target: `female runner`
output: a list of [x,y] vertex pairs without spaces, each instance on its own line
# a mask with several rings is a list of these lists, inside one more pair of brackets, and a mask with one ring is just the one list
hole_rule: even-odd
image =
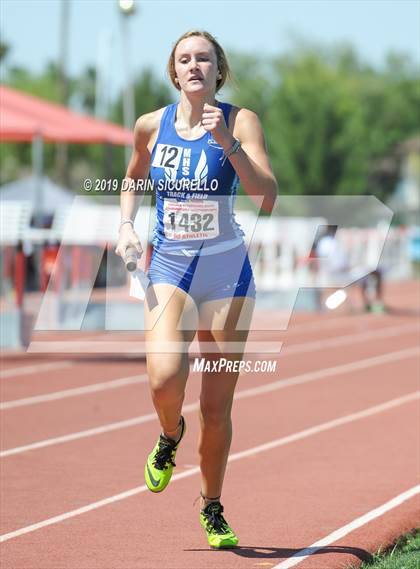
[[[146,293],[145,310],[147,363],[152,399],[163,430],[145,465],[145,482],[152,492],[160,492],[166,488],[172,475],[176,452],[186,430],[186,422],[181,413],[189,367],[188,348],[197,331],[202,358],[212,363],[224,357],[233,364],[216,374],[208,364],[202,374],[200,402],[200,431],[199,449],[201,476],[201,498],[200,521],[206,532],[209,545],[216,548],[231,547],[238,543],[238,538],[225,520],[220,499],[232,435],[231,408],[239,372],[234,364],[242,359],[255,299],[254,281],[243,238],[243,232],[234,217],[233,203],[239,179],[249,196],[258,196],[264,210],[271,211],[277,194],[277,186],[266,151],[263,133],[257,116],[249,110],[218,101],[215,96],[230,74],[225,53],[214,37],[207,32],[189,31],[177,40],[169,58],[168,73],[180,96],[177,103],[144,115],[137,120],[134,132],[134,147],[124,183],[133,190],[138,180],[151,180],[156,193],[157,216],[153,244],[154,248],[148,273],[152,286],[155,303]],[[135,191],[122,191],[120,232],[116,252],[124,258],[127,247],[134,246],[141,256],[142,249],[133,225],[139,201]]]

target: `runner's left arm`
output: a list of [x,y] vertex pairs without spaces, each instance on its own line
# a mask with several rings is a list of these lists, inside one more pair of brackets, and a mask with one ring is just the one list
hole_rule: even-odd
[[271,214],[278,192],[278,186],[269,160],[263,131],[258,116],[253,112],[242,107],[237,113],[232,134],[226,125],[221,109],[205,104],[203,115],[203,126],[212,133],[213,137],[219,142],[226,152],[233,146],[235,139],[239,139],[241,143],[241,149],[228,157],[238,176],[246,192],[250,197],[263,195],[262,209]]
[[241,149],[236,153],[232,154],[229,158],[239,177],[242,185],[245,191],[250,197],[263,195],[262,209],[271,214],[278,192],[278,185],[271,166],[268,155],[263,131],[258,116],[253,112],[247,109],[240,109],[237,115],[232,140],[232,145],[234,141],[233,138],[239,139],[241,143]]

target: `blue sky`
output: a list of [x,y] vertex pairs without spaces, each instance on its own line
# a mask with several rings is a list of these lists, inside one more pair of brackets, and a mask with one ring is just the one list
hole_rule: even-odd
[[[388,51],[395,50],[408,53],[420,63],[420,2],[416,0],[291,0],[253,1],[233,0],[229,1],[213,0],[167,1],[161,0],[137,1],[137,13],[128,20],[130,48],[123,51],[120,20],[116,0],[70,0],[69,35],[69,73],[76,76],[86,66],[95,63],[100,55],[112,91],[118,90],[124,82],[124,61],[128,50],[130,67],[135,71],[147,65],[152,66],[159,77],[164,77],[166,62],[173,42],[185,31],[192,28],[206,29],[215,35],[225,48],[270,55],[285,51],[296,36],[329,44],[340,41],[351,42],[366,60],[379,66]],[[60,30],[60,0],[2,0],[0,27],[3,40],[10,44],[12,49],[7,65],[22,65],[39,72],[48,61],[58,58]]]

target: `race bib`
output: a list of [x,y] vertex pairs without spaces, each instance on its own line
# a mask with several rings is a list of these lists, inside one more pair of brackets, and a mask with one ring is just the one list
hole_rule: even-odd
[[203,200],[193,200],[180,202],[166,199],[164,202],[164,231],[166,238],[173,240],[200,240],[213,239],[219,235],[219,220],[218,215],[219,205],[217,201]]
[[179,165],[183,151],[184,150],[182,147],[164,144],[159,143],[156,147],[154,158],[152,164],[153,167],[168,168],[174,170],[178,170]]

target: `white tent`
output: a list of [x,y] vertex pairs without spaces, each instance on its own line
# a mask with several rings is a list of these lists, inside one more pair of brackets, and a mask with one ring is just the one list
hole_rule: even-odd
[[[43,176],[41,180],[43,205],[42,203],[42,211],[46,214],[52,215],[61,208],[67,208],[71,206],[76,196],[73,192],[55,183],[47,176]],[[34,210],[41,209],[39,204],[34,203],[37,195],[36,188],[38,180],[34,175],[5,184],[0,187],[0,201],[28,202],[32,204]],[[92,200],[87,197],[78,196],[78,200],[83,200],[83,205],[89,206],[93,205]]]

